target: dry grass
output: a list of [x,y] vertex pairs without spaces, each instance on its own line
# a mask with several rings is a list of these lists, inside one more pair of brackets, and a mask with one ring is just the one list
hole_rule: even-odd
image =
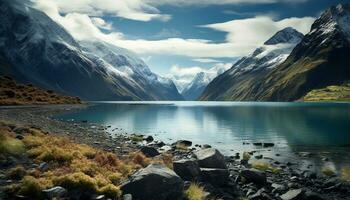
[[[116,154],[93,148],[87,145],[74,143],[69,138],[51,135],[45,133],[40,130],[31,128],[22,141],[15,139],[10,129],[6,129],[8,133],[2,136],[7,138],[0,141],[2,143],[15,140],[21,143],[21,153],[25,154],[37,164],[44,162],[48,163],[49,169],[45,172],[35,169],[28,170],[21,166],[8,170],[8,178],[20,180],[7,187],[7,192],[10,196],[21,195],[36,199],[43,199],[41,192],[44,189],[59,185],[65,188],[69,191],[75,190],[82,191],[87,191],[97,194],[102,194],[109,198],[118,199],[121,194],[120,186],[121,182],[128,178],[133,172],[152,163],[161,163],[165,165],[172,165],[172,157],[167,155],[160,156],[156,159],[151,159],[146,157],[141,153],[133,153],[119,158]],[[19,152],[18,150],[14,151],[12,147],[12,151],[7,150],[4,152]]]
[[341,178],[346,181],[350,182],[350,167],[346,167],[342,169],[341,172]]
[[281,171],[281,169],[280,168],[276,168],[271,165],[270,163],[261,161],[256,161],[252,163],[252,168],[257,169],[263,171],[271,171],[273,173],[280,173]]
[[188,200],[204,200],[206,196],[206,191],[205,193],[204,188],[196,183],[191,183],[191,184],[187,190],[185,191],[185,195]]
[[76,97],[71,97],[58,94],[50,90],[46,91],[38,88],[31,85],[25,85],[16,83],[12,78],[8,77],[4,77],[0,76],[0,105],[17,105],[40,104],[80,104],[81,100]]
[[11,130],[3,126],[1,126],[0,129],[0,155],[7,155],[18,156],[22,154],[25,150],[24,145],[22,141],[14,138],[14,134],[9,131]]
[[246,161],[249,161],[251,157],[251,155],[247,152],[243,152],[243,158],[242,159]]
[[343,84],[345,85],[335,86],[331,86],[325,87],[327,88],[313,90],[308,93],[307,94],[303,99],[305,101],[350,101],[350,84]]
[[335,170],[329,167],[323,167],[322,170],[321,170],[324,175],[329,176],[334,176],[336,174]]

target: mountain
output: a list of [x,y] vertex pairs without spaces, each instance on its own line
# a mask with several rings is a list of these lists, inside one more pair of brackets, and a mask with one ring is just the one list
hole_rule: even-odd
[[[102,42],[103,48],[110,48],[114,50],[98,50],[87,43],[81,43],[75,40],[65,29],[55,22],[44,13],[31,7],[31,2],[24,0],[0,0],[0,63],[7,63],[1,66],[0,73],[12,76],[18,81],[26,83],[31,83],[43,88],[74,96],[78,96],[84,99],[93,100],[177,100],[182,98],[171,81],[158,76],[151,72],[147,66],[136,56],[126,50]],[[142,72],[147,72],[143,78]]]
[[280,64],[285,61],[296,45],[302,40],[303,36],[304,35],[292,28],[288,27],[278,32],[265,42],[262,46],[258,48],[251,54],[240,59],[228,70],[213,80],[206,88],[200,98],[202,100],[254,100],[254,94],[257,92],[251,88],[252,85],[259,84],[257,78],[264,76],[275,69]]
[[223,73],[228,69],[223,65],[217,65],[209,69],[209,70],[197,73],[196,75],[190,83],[183,89],[181,93],[183,97],[187,100],[196,100],[203,92],[206,87],[214,78]]

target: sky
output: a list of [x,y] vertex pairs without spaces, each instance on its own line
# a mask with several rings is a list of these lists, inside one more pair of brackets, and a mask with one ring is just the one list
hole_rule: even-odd
[[222,68],[228,69],[237,59],[248,54],[261,45],[278,31],[286,27],[292,27],[304,34],[308,33],[313,22],[327,7],[340,3],[350,3],[350,0],[32,0],[36,8],[42,10],[71,33],[76,40],[102,40],[133,51],[141,57],[155,73],[165,76],[181,75],[189,79],[199,72]]

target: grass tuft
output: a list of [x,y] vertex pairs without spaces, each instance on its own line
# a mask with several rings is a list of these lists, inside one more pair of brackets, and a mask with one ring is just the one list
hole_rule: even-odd
[[201,186],[196,183],[191,183],[191,184],[187,190],[185,191],[185,195],[188,200],[204,200],[206,196],[206,192],[204,191],[204,187]]
[[321,168],[323,169],[321,170],[324,175],[329,176],[334,176],[336,174],[335,170],[329,167],[323,167],[325,168]]
[[0,136],[0,154],[7,155],[19,156],[20,155],[25,151],[24,145],[22,141],[8,136],[6,133],[1,133]]
[[350,167],[346,167],[342,169],[341,174],[341,178],[346,181],[350,182]]

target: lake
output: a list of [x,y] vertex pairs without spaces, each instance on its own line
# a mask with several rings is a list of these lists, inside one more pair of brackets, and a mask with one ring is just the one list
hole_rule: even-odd
[[[157,139],[167,142],[173,142],[179,139],[191,140],[195,144],[209,144],[217,148],[227,155],[233,155],[238,152],[256,150],[259,154],[279,160],[290,159],[300,163],[304,166],[312,165],[319,166],[327,165],[333,168],[338,168],[344,165],[350,165],[350,157],[349,153],[350,147],[350,103],[311,103],[295,102],[291,103],[233,102],[93,102],[87,108],[63,115],[57,116],[58,119],[72,121],[86,120],[112,126],[109,130],[110,134],[133,133],[152,135]],[[251,144],[256,142],[271,142],[276,145],[272,148],[264,148]],[[301,162],[300,157],[295,156],[308,152],[314,156],[305,158],[305,162]],[[276,153],[283,155],[279,157]]]

